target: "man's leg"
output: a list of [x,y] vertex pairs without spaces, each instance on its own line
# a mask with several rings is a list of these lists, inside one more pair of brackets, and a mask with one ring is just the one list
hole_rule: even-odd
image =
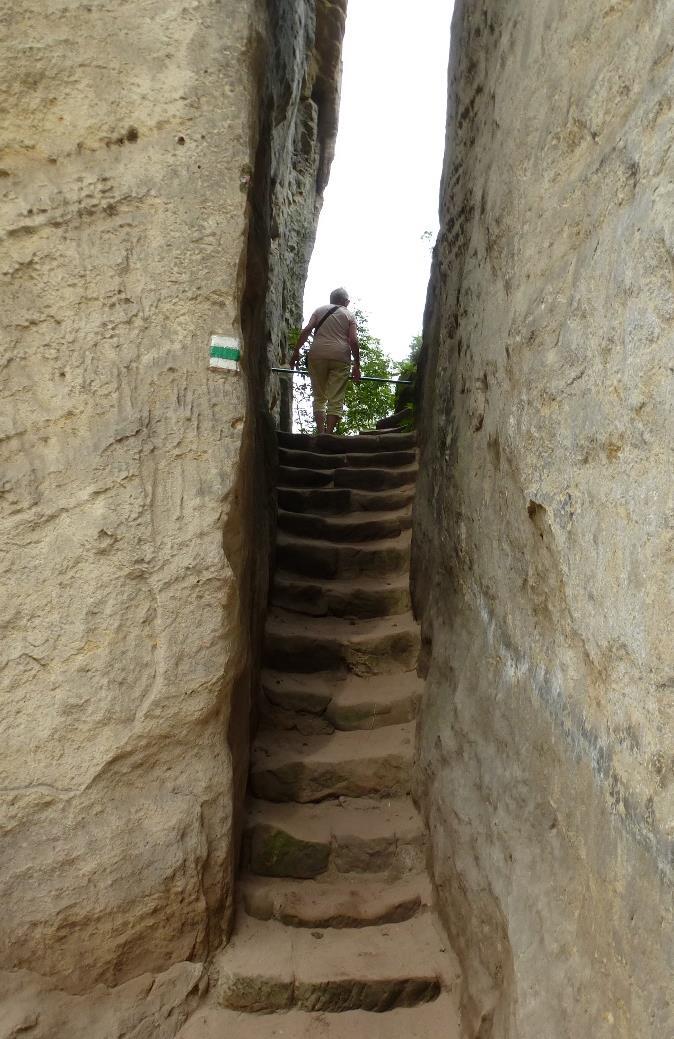
[[325,410],[327,399],[326,381],[327,377],[327,362],[319,359],[312,360],[310,356],[307,365],[311,381],[313,400],[314,418],[318,435],[324,432],[325,425]]
[[350,365],[332,361],[326,382],[327,402],[327,433],[334,433],[342,415],[343,403],[350,376]]

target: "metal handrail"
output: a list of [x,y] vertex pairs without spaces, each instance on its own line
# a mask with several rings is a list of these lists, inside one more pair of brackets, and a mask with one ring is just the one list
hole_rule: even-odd
[[[369,381],[381,383],[386,383],[398,385],[412,385],[411,380],[391,379],[369,376],[362,376],[357,381],[362,382]],[[296,369],[276,367],[272,366],[270,370],[276,373],[294,376],[295,375],[309,375],[308,369]],[[350,376],[351,380],[354,377]]]

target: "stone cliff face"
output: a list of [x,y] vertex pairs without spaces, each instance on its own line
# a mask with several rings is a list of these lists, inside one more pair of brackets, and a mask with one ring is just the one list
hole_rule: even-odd
[[458,2],[453,25],[447,155],[442,188],[441,223],[426,317],[423,389],[422,472],[416,505],[413,589],[427,644],[427,690],[420,736],[423,795],[433,834],[436,881],[454,947],[460,949],[472,998],[466,1009],[480,1037],[654,1039],[668,1033],[668,958],[671,954],[671,715],[666,683],[671,664],[666,578],[668,382],[674,316],[672,186],[674,10],[669,2],[530,3]]
[[[263,462],[265,397],[278,408],[278,389],[268,387],[268,360],[283,348],[283,320],[294,321],[336,133],[340,50],[346,2],[299,0],[265,4],[214,0],[92,4],[52,2],[6,7],[0,92],[10,117],[0,158],[0,193],[4,210],[1,270],[4,287],[0,435],[3,652],[0,707],[2,808],[0,966],[33,971],[77,993],[97,982],[112,984],[183,960],[202,960],[227,930],[235,850],[237,795],[246,766],[246,726],[261,605],[266,597],[269,516]],[[213,332],[242,340],[243,374],[208,374],[208,342]],[[290,242],[302,262],[280,259]],[[201,975],[190,966],[188,991]]]

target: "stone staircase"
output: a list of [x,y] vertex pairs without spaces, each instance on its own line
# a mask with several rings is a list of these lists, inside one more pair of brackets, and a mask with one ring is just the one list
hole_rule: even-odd
[[411,798],[415,719],[423,687],[415,672],[420,636],[410,610],[409,567],[411,512],[416,472],[415,435],[392,433],[359,437],[279,435],[279,461],[277,565],[267,623],[258,730],[252,754],[239,909],[234,937],[214,963],[214,1005],[194,1015],[181,1034],[185,1039],[301,1039],[457,1039],[459,967],[431,907],[424,827]]

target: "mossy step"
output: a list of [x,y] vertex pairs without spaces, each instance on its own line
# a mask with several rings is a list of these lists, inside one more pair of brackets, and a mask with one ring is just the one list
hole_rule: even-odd
[[229,946],[216,956],[214,966],[217,979],[215,986],[218,1003],[225,1007],[256,1013],[295,1008],[309,1011],[338,1012],[360,1009],[379,1013],[403,1006],[414,1006],[436,1000],[443,990],[455,986],[459,973],[455,958],[448,952],[446,940],[429,914],[425,913],[403,922],[357,929],[341,929],[328,932],[285,926],[274,921],[261,921],[242,915]]
[[356,799],[343,798],[318,804],[274,803],[256,800],[249,803],[244,832],[244,866],[253,873],[265,876],[305,879],[317,877],[328,871],[335,873],[376,873],[393,879],[423,870],[425,862],[426,833],[419,813],[409,797],[380,800],[361,797]]
[[250,787],[254,797],[277,802],[315,803],[329,798],[346,797],[386,797],[408,795],[411,790],[414,749],[414,722],[402,725],[380,728],[366,734],[359,732],[336,732],[332,735],[304,737],[296,733],[259,731],[254,743],[251,758]]

